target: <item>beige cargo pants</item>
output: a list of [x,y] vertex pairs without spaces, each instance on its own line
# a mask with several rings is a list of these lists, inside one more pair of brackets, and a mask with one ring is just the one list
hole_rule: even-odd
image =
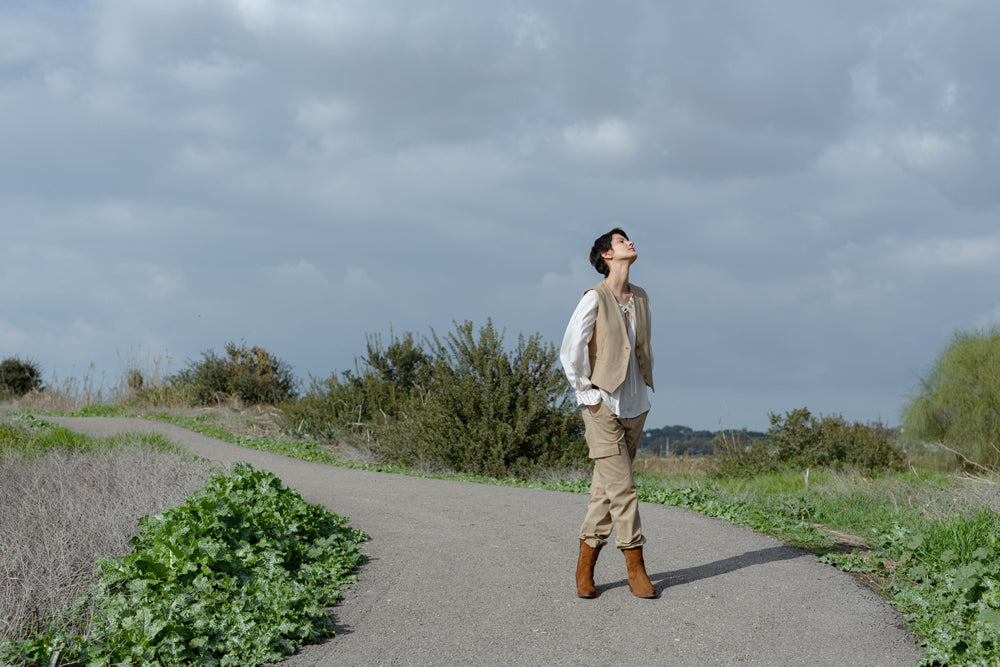
[[593,548],[606,545],[613,528],[616,534],[616,548],[627,549],[641,546],[646,542],[641,530],[636,489],[632,472],[632,465],[648,412],[633,418],[622,419],[613,414],[603,401],[594,415],[587,407],[583,407],[583,417],[586,429],[585,436],[591,457],[594,461],[594,470],[586,516],[580,530],[579,538]]

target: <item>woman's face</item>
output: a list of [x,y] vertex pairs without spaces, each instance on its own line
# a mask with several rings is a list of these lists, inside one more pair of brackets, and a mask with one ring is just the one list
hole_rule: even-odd
[[633,261],[637,258],[637,254],[634,248],[634,244],[629,240],[620,234],[615,233],[612,237],[611,242],[611,249],[602,254],[606,262],[625,259]]

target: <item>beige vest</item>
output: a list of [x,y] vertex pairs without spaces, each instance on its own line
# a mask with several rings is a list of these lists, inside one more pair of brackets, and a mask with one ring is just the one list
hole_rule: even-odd
[[[589,357],[592,383],[605,391],[613,392],[623,383],[626,376],[629,355],[631,350],[625,323],[612,290],[605,282],[601,281],[592,288],[598,295],[599,305],[594,334],[589,344]],[[653,359],[650,349],[650,326],[648,297],[642,288],[630,284],[635,311],[636,325],[636,356],[645,382],[652,390],[653,386],[652,373]]]

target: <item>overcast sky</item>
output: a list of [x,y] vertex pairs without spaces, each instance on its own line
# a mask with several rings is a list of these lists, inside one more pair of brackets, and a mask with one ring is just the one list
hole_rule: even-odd
[[814,412],[896,425],[907,394],[956,332],[1000,324],[1000,89],[996,84],[1000,5],[986,0],[536,2],[264,0],[16,0],[0,3],[0,357],[21,356],[40,362],[46,380],[90,377],[116,381],[130,362],[177,370],[232,341],[264,346],[306,379],[353,368],[368,333],[451,331],[453,321],[494,322],[514,345],[520,331],[558,344],[581,292],[601,279],[586,260],[593,238],[617,225],[625,228],[640,254],[631,278],[651,295],[656,387],[648,425],[766,429],[769,415],[805,406]]

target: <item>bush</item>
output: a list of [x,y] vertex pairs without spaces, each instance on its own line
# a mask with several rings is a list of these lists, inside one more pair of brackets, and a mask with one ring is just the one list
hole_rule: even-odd
[[587,460],[587,450],[582,435],[582,422],[558,360],[558,352],[553,345],[543,344],[538,333],[530,337],[519,336],[517,348],[509,354],[503,350],[503,334],[496,331],[490,321],[475,336],[472,322],[466,321],[443,339],[433,336],[434,374],[428,395],[410,403],[413,407],[409,416],[415,448],[394,446],[385,448],[393,457],[409,464],[425,459],[454,469],[495,476],[526,474],[539,467],[564,466]]
[[21,397],[33,391],[41,390],[43,386],[41,378],[41,372],[36,363],[15,357],[10,357],[0,362],[0,398],[7,397]]
[[411,333],[406,333],[401,339],[392,334],[388,347],[383,347],[381,336],[366,335],[367,350],[362,362],[356,360],[355,371],[345,371],[339,376],[335,373],[325,380],[312,379],[309,390],[300,401],[283,405],[281,422],[287,431],[295,435],[309,435],[330,441],[338,440],[347,431],[366,433],[389,420],[397,417],[411,398],[426,390],[430,382],[434,361],[423,349]]
[[718,443],[716,471],[723,474],[753,474],[787,468],[830,468],[853,467],[872,470],[902,468],[905,462],[904,454],[891,430],[879,422],[864,424],[859,422],[849,423],[840,415],[817,418],[806,407],[787,412],[784,416],[769,412],[770,426],[765,438],[752,440],[734,433],[731,439],[724,438]]
[[917,390],[911,394],[903,412],[903,438],[909,443],[939,443],[956,452],[969,463],[992,468],[1000,467],[1000,326],[988,330],[969,333],[956,332],[949,345],[936,360],[926,377],[920,378]]
[[587,461],[582,422],[559,364],[556,347],[542,343],[539,335],[520,336],[517,348],[508,354],[503,347],[503,332],[497,332],[490,321],[476,333],[468,320],[442,339],[434,333],[421,344],[409,332],[401,338],[393,337],[385,349],[378,337],[368,337],[367,356],[351,371],[315,383],[299,403],[283,406],[285,425],[293,434],[310,435],[328,440],[359,440],[387,461],[408,465],[422,465],[497,476],[525,473],[543,466],[566,466]]
[[292,399],[297,395],[295,378],[292,374],[291,367],[259,346],[248,347],[245,342],[238,345],[230,341],[225,345],[226,357],[218,357],[213,350],[204,351],[200,362],[189,361],[189,367],[173,377],[173,382],[191,391],[193,403],[200,405],[216,403],[226,397],[236,398],[246,403],[259,404],[274,404]]
[[750,438],[745,430],[720,431],[714,438],[711,444],[714,455],[709,468],[713,474],[722,477],[730,476],[751,475],[776,469],[780,467],[772,447],[766,438]]

